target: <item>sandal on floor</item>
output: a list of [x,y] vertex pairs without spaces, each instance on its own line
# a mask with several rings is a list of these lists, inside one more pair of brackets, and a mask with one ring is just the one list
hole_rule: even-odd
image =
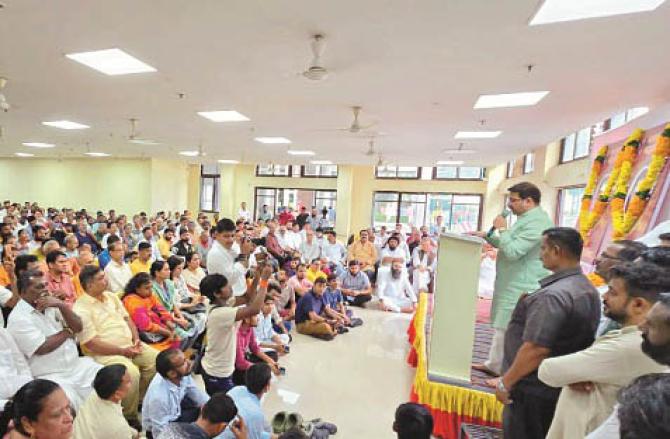
[[288,428],[286,427],[287,421],[287,412],[283,411],[275,414],[272,420],[272,426],[273,432],[277,434],[280,433],[284,433]]
[[325,422],[318,422],[314,424],[315,429],[321,429],[325,430],[329,432],[329,434],[333,435],[337,433],[337,426],[331,423],[327,422],[323,421]]
[[351,318],[349,327],[357,327],[362,325],[363,324],[363,320],[359,318]]
[[286,419],[285,427],[284,431],[292,429],[290,428],[298,427],[302,426],[303,422],[303,417],[298,413],[293,412],[295,413],[290,413]]

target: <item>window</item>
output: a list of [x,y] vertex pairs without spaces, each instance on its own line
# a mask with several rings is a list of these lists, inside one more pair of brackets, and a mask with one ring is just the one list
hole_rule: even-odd
[[307,165],[302,167],[301,166],[302,176],[305,177],[338,177],[338,169],[337,165]]
[[[337,192],[333,190],[299,189],[289,188],[277,188],[255,187],[255,208],[256,219],[260,216],[264,204],[268,206],[268,210],[274,217],[277,213],[278,208],[283,207],[289,207],[296,211],[302,206],[311,209],[314,205],[320,212],[324,207],[336,209]],[[332,220],[334,220],[334,214]]]
[[201,165],[200,194],[200,210],[210,212],[218,212],[219,210],[220,170],[218,164]]
[[562,140],[561,151],[561,158],[560,163],[564,163],[588,156],[590,148],[592,132],[592,127],[588,127],[571,134]]
[[514,177],[514,173],[516,165],[516,161],[515,159],[507,162],[506,178],[510,178]]
[[403,179],[418,179],[420,167],[408,167],[386,166],[377,166],[375,171],[376,175],[376,178]]
[[256,188],[255,201],[255,219],[258,219],[263,211],[263,206],[266,205],[268,206],[268,211],[274,216],[276,209],[276,189],[270,188]]
[[577,221],[579,214],[582,196],[584,191],[584,187],[560,188],[558,195],[559,197],[557,209],[557,222],[559,226],[570,227],[577,227]]
[[336,203],[337,195],[336,191],[316,191],[314,197],[314,202],[313,204],[317,209],[320,213],[324,207],[329,208],[336,208]]
[[615,115],[609,120],[609,129],[615,129],[622,126],[630,121],[643,115],[649,112],[649,107],[636,107]]
[[373,227],[379,227],[383,225],[393,228],[397,222],[407,226],[420,226],[434,224],[437,216],[442,216],[444,220],[443,224],[449,231],[462,232],[476,230],[480,227],[482,199],[481,195],[437,193],[409,193],[387,192],[375,192],[373,205]]
[[478,167],[466,167],[444,166],[437,166],[433,168],[433,179],[439,180],[444,179],[451,180],[455,179],[472,180],[481,180],[484,176],[484,168]]
[[534,153],[528,153],[524,156],[523,171],[523,175],[528,174],[533,172],[534,170]]
[[265,165],[257,165],[256,172],[256,176],[291,176],[291,165],[281,165],[267,164]]

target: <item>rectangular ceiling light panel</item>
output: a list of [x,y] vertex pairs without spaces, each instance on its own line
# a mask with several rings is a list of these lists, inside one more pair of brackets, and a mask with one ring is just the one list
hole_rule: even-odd
[[498,137],[503,132],[499,131],[460,131],[455,134],[455,139],[489,139]]
[[112,49],[100,50],[96,51],[66,54],[68,58],[78,62],[100,72],[110,76],[150,72],[158,71],[153,67],[117,48]]
[[651,11],[659,7],[666,0],[545,0],[529,24],[532,26],[553,23],[596,18]]
[[236,111],[232,110],[224,110],[220,111],[204,111],[198,112],[199,115],[210,120],[214,122],[240,122],[249,121],[250,119],[242,114]]
[[474,109],[500,108],[513,107],[531,106],[535,105],[547,95],[550,91],[539,91],[535,92],[527,92],[487,95],[481,95],[475,104]]
[[89,126],[80,123],[64,120],[60,120],[58,121],[48,121],[42,122],[43,125],[62,129],[69,130],[75,130],[91,128]]

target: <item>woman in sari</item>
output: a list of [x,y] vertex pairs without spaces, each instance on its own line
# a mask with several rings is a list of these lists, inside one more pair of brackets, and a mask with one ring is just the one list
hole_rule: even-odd
[[171,315],[161,304],[158,299],[153,293],[151,276],[142,272],[135,275],[128,283],[125,288],[125,293],[122,300],[126,309],[137,328],[142,341],[161,351],[172,347],[179,348],[181,339],[175,334],[175,323]]
[[151,264],[150,273],[152,280],[152,287],[154,296],[158,299],[159,303],[170,313],[175,324],[175,332],[182,341],[180,349],[184,351],[191,347],[197,336],[196,328],[181,312],[179,302],[174,284],[170,279],[171,274],[169,264],[165,261],[156,261]]
[[[186,315],[189,321],[191,321],[195,327],[196,337],[203,333],[205,329],[207,305],[206,298],[198,294],[190,292],[183,275],[185,271],[184,268],[184,260],[182,257],[173,255],[168,258],[168,263],[170,271],[170,279],[174,285],[175,289],[177,303],[181,313]],[[193,255],[192,251],[189,255]]]

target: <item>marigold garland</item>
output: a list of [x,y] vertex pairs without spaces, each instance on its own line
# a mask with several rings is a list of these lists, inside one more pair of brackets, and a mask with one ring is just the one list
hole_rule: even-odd
[[[655,146],[645,177],[638,183],[634,195],[629,202],[627,209],[623,210],[627,192],[627,182],[621,182],[617,184],[617,192],[612,203],[613,235],[614,240],[622,239],[632,229],[644,210],[651,196],[651,192],[665,163],[667,158],[670,157],[670,124],[667,124],[662,132],[657,138]],[[632,169],[631,165],[631,169],[627,170],[629,179]],[[624,170],[622,169],[622,180]]]
[[601,174],[608,151],[608,146],[604,145],[599,150],[593,162],[590,173],[587,185],[585,188],[581,203],[579,216],[578,219],[578,227],[584,240],[602,214],[602,210],[597,216],[591,215],[590,210],[591,204],[596,186]]
[[586,276],[593,286],[597,288],[598,287],[603,286],[607,284],[606,282],[601,276],[594,272],[587,274]]

